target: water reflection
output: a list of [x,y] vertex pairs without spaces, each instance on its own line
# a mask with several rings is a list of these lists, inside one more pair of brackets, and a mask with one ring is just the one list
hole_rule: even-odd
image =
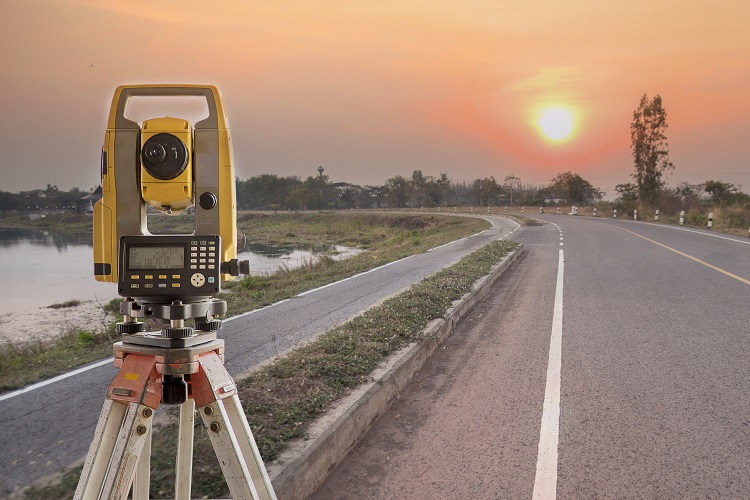
[[[76,234],[24,229],[0,229],[0,279],[4,285],[0,289],[0,315],[21,310],[31,310],[72,299],[85,301],[94,299],[105,302],[117,296],[116,285],[109,283],[96,282],[93,275],[92,234]],[[358,249],[329,245],[290,245],[270,246],[251,242],[238,257],[250,261],[251,273],[255,275],[271,274],[282,268],[290,269],[311,263],[324,253],[336,259],[342,259],[358,253]]]
[[4,229],[0,228],[0,248],[4,248],[22,245],[26,243],[48,247],[54,247],[61,251],[66,250],[69,245],[79,246],[84,245],[91,247],[93,246],[92,237],[90,233],[62,233],[51,231],[15,228]]
[[281,269],[291,269],[304,266],[316,261],[322,255],[326,255],[336,260],[344,259],[360,253],[360,249],[353,248],[337,245],[269,245],[258,243],[248,243],[242,252],[238,253],[238,259],[250,261],[250,274],[255,275],[271,274]]

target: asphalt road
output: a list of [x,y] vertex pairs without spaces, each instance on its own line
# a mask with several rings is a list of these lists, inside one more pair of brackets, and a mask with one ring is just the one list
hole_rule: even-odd
[[[225,321],[219,336],[226,342],[225,365],[232,375],[240,374],[268,359],[347,321],[366,309],[442,268],[451,264],[489,241],[507,236],[518,226],[514,222],[498,217],[487,217],[494,224],[492,229],[343,281],[301,295],[287,301]],[[17,395],[0,395],[0,420],[3,424],[0,430],[0,497],[58,471],[86,455],[102,405],[106,389],[116,372],[111,363],[106,362],[72,376],[37,387]]]
[[644,223],[552,215],[538,217],[556,224],[522,228],[513,237],[525,244],[525,253],[402,393],[397,403],[373,425],[372,429],[311,498],[318,500],[377,498],[441,499],[470,498],[750,498],[750,240]]

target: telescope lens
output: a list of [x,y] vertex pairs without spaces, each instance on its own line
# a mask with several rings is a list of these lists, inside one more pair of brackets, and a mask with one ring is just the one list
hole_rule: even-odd
[[167,154],[162,144],[151,144],[148,149],[144,148],[144,153],[149,163],[154,164],[158,164],[163,162],[166,158]]
[[167,180],[175,178],[185,170],[188,162],[188,152],[184,143],[177,137],[171,134],[165,133],[159,133],[149,138],[143,146],[141,155],[144,168],[152,177],[162,180]]

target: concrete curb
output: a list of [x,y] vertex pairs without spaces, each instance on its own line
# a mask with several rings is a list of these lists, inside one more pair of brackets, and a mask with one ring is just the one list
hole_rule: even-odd
[[370,382],[355,390],[311,426],[307,440],[294,443],[275,461],[267,466],[278,499],[303,499],[311,495],[333,469],[350,451],[378,417],[384,413],[413,377],[423,366],[440,343],[445,340],[473,307],[488,294],[491,287],[518,258],[524,248],[520,247],[509,254],[486,276],[477,280],[472,291],[454,303],[441,320],[436,320],[426,327],[424,332],[425,340],[408,346],[392,355],[383,367],[378,368],[373,374]]

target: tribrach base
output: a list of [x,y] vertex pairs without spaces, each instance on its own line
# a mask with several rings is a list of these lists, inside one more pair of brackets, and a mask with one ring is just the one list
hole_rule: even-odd
[[176,471],[176,499],[190,500],[192,465],[193,422],[196,406],[205,425],[231,494],[234,499],[276,500],[276,496],[241,406],[235,384],[222,363],[223,340],[214,340],[197,346],[175,349],[115,343],[115,363],[120,369],[109,387],[74,499],[126,499],[132,487],[134,500],[148,499],[150,448],[153,414],[161,401],[162,389],[162,374],[184,375],[189,387],[188,401],[180,406],[180,419]]

